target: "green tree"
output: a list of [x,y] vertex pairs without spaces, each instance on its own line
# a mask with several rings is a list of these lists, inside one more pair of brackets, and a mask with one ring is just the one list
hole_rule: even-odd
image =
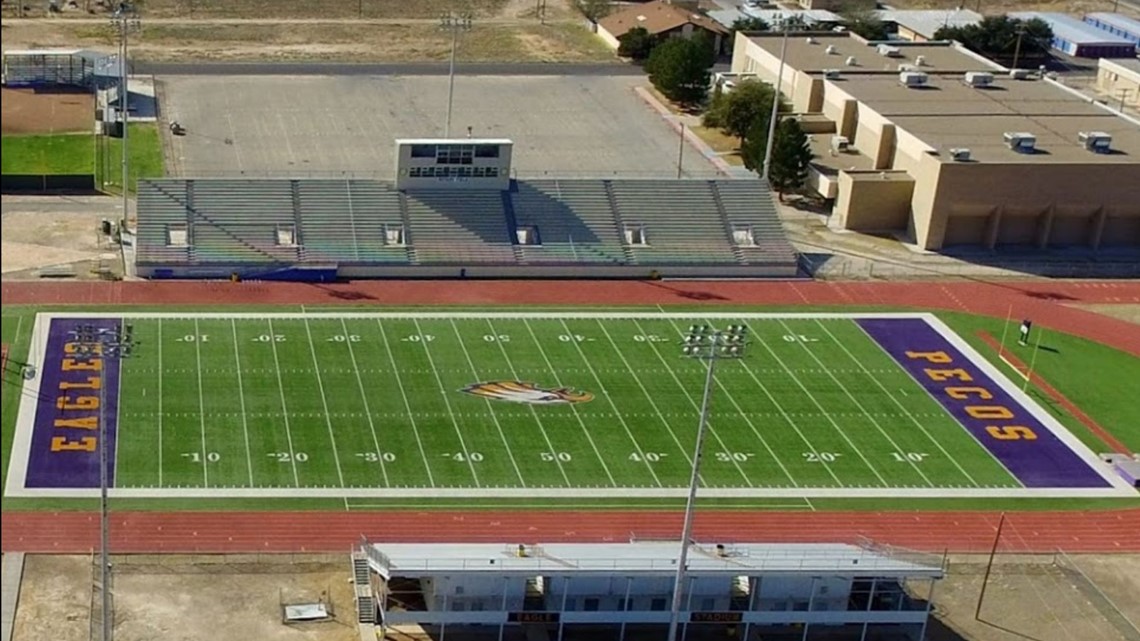
[[844,19],[844,23],[848,30],[870,41],[880,41],[889,39],[889,34],[886,26],[878,16],[876,10],[853,6],[849,6],[840,10],[839,15]]
[[1048,57],[1053,37],[1051,27],[1043,21],[1036,18],[1025,21],[1004,16],[987,16],[979,23],[965,26],[943,27],[934,33],[935,40],[955,40],[974,52],[998,61],[1012,64],[1030,60],[1039,61]]
[[619,44],[618,51],[619,56],[639,61],[647,59],[658,42],[657,37],[651,34],[643,27],[636,27],[618,37]]
[[724,133],[744,140],[757,118],[762,116],[767,120],[772,108],[775,93],[772,87],[755,79],[747,79],[738,82],[731,92],[720,94],[715,100],[718,111],[719,126]]
[[714,61],[714,54],[707,38],[695,37],[689,38],[670,38],[654,47],[645,65],[651,83],[664,95],[671,100],[686,105],[697,105],[707,98],[710,80],[710,70]]
[[577,5],[582,14],[592,22],[596,22],[610,13],[612,7],[609,0],[577,0]]
[[769,31],[770,25],[764,20],[757,17],[744,17],[736,19],[730,28],[734,32],[748,32]]
[[740,146],[740,155],[746,169],[753,171],[758,174],[762,173],[764,158],[766,151],[770,118],[770,111],[758,115],[749,128]]
[[786,192],[799,190],[805,184],[808,174],[808,169],[812,156],[807,136],[795,118],[785,118],[777,124],[771,160],[771,165],[768,172],[769,184],[779,193],[781,200]]

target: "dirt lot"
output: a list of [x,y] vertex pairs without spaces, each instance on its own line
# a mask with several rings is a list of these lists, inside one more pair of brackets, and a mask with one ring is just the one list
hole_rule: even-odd
[[[276,641],[354,641],[359,639],[350,580],[350,569],[346,554],[343,559],[308,557],[293,564],[293,557],[134,557],[115,561],[115,641],[152,641],[159,638],[181,641]],[[14,641],[87,641],[91,599],[91,557],[28,555],[13,636]],[[281,622],[280,602],[308,601],[323,598],[330,599],[336,616],[334,621],[287,626]]]
[[94,126],[94,96],[88,92],[43,91],[2,88],[0,92],[0,120],[3,134],[54,133],[88,131]]

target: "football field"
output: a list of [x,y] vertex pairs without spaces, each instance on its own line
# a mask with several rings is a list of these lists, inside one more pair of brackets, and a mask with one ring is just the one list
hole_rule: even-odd
[[[747,326],[748,341],[742,357],[717,360],[700,471],[703,496],[754,497],[1111,495],[1125,490],[1084,445],[936,317],[926,314],[792,314],[612,312],[424,312],[409,313],[114,314],[42,313],[37,316],[30,359],[36,372],[25,380],[6,492],[7,496],[84,496],[99,491],[99,455],[110,457],[115,495],[142,497],[681,497],[687,493],[709,360],[684,357],[680,344],[691,326]],[[90,338],[92,333],[132,341],[130,354],[115,355]]]

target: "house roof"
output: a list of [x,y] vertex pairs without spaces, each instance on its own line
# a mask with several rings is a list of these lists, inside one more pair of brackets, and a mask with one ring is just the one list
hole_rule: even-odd
[[941,27],[961,27],[981,23],[983,15],[970,10],[961,8],[950,10],[881,10],[876,13],[882,21],[896,24],[927,38],[931,38]]
[[1054,38],[1078,45],[1118,45],[1129,46],[1134,44],[1123,38],[1109,33],[1082,21],[1064,14],[1044,12],[1017,12],[1008,14],[1012,18],[1027,20],[1037,18],[1049,24],[1053,32]]
[[650,34],[659,34],[669,32],[688,23],[714,33],[727,34],[729,30],[706,15],[689,11],[675,5],[667,4],[661,0],[641,5],[637,5],[602,18],[597,24],[616,38],[637,27],[645,28]]

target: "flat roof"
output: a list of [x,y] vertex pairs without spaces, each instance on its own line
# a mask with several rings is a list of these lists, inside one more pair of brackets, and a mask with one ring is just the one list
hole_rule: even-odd
[[[998,76],[990,89],[971,88],[959,77],[931,77],[927,88],[906,88],[894,76],[859,76],[830,81],[859,101],[935,149],[969,148],[974,161],[1030,163],[1140,163],[1140,127],[1044,80],[1018,81]],[[1102,131],[1113,135],[1112,147],[1118,154],[1092,154],[1078,143],[1078,132]],[[1008,149],[1002,137],[1003,132],[1027,132],[1036,136],[1039,154],[1021,154]],[[950,160],[946,152],[941,158]]]
[[[786,63],[793,68],[806,72],[820,72],[826,69],[838,69],[845,74],[883,73],[897,71],[899,64],[915,64],[915,59],[921,55],[924,59],[923,69],[929,73],[963,73],[967,71],[993,70],[1000,69],[996,64],[974,56],[949,43],[915,43],[902,41],[890,43],[898,48],[900,57],[890,57],[880,54],[877,47],[860,38],[844,33],[810,32],[789,36]],[[757,33],[748,36],[755,44],[776,57],[780,56],[782,33]],[[855,66],[850,66],[845,63],[849,57],[855,57]],[[834,53],[827,53],[828,47],[834,47]]]
[[876,13],[882,21],[895,23],[928,38],[932,37],[941,27],[961,27],[980,23],[983,16],[976,12],[966,9],[960,9],[946,10],[881,10]]
[[1140,36],[1140,21],[1125,15],[1119,13],[1101,12],[1095,12],[1086,15],[1086,19],[1091,18],[1095,19],[1101,22],[1118,28],[1128,33]]
[[[531,573],[547,572],[560,574],[630,572],[670,575],[675,572],[679,550],[678,541],[637,541],[628,543],[560,543],[527,547],[529,556],[519,557],[517,544],[426,543],[422,544],[378,543],[372,545],[390,560],[389,572],[396,576],[414,576],[418,573],[456,572]],[[688,555],[689,572],[720,574],[731,576],[753,573],[807,574],[834,573],[942,576],[942,570],[936,556],[913,552],[892,556],[850,544],[734,544],[725,546],[726,556],[718,556],[716,546],[693,544]]]
[[396,144],[424,144],[457,145],[513,145],[513,141],[509,139],[492,139],[470,138],[399,138],[395,140]]
[[744,5],[741,10],[745,15],[763,19],[771,26],[775,26],[780,22],[790,17],[800,19],[809,24],[816,23],[840,23],[845,20],[836,13],[826,10],[818,9],[792,10],[776,9],[768,9]]
[[1140,76],[1140,58],[1106,59],[1102,58],[1098,60],[1098,67],[1118,67],[1127,72],[1131,72],[1136,75]]
[[1022,20],[1041,19],[1050,25],[1055,38],[1079,45],[1120,45],[1135,46],[1132,42],[1109,33],[1080,20],[1061,13],[1037,12],[1017,12],[1008,14],[1010,17]]

